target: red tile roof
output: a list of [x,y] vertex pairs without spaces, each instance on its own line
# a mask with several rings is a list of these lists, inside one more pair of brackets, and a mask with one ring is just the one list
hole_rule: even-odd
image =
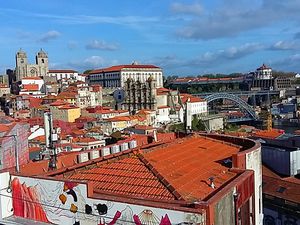
[[43,143],[47,141],[46,140],[45,135],[41,135],[39,136],[38,136],[33,139],[34,141],[43,142]]
[[[91,167],[73,170],[74,174],[68,172],[64,174],[65,178],[69,179],[93,182],[95,192],[108,192],[114,194],[133,196],[140,198],[147,198],[165,200],[179,199],[189,201],[202,200],[209,196],[212,192],[217,191],[223,185],[230,180],[236,177],[236,173],[232,172],[219,161],[230,157],[239,151],[239,147],[230,145],[222,142],[198,136],[181,139],[169,144],[160,146],[153,149],[147,149],[146,153],[128,153],[120,158],[114,157],[108,161],[102,159]],[[209,187],[209,177],[214,177],[214,181],[216,189]]]
[[121,71],[123,69],[159,69],[159,67],[152,65],[116,65],[118,66],[107,67],[109,68],[97,69],[89,72],[89,74],[96,74],[106,72],[114,72]]
[[[220,187],[229,180],[235,177],[235,173],[228,171],[230,170],[219,162],[217,162],[232,156],[235,153],[239,152],[239,147],[228,145],[224,143],[198,136],[187,138],[176,143],[169,144],[168,146],[146,153],[144,156],[154,167],[175,189],[185,200],[202,200],[215,190]],[[216,189],[212,189],[209,185],[209,178],[214,176],[214,182]]]
[[3,133],[1,132],[6,132],[10,130],[10,126],[2,124],[0,124],[0,132]]
[[271,69],[271,68],[264,64],[260,67],[256,69],[259,70]]
[[[20,166],[20,171],[22,174],[23,175],[28,176],[37,175],[41,175],[45,174],[46,171],[47,173],[49,166],[49,160],[41,160],[43,161],[31,162],[27,164],[24,164]],[[77,152],[70,152],[68,153],[62,153],[58,154],[57,161],[57,169],[65,168],[75,165],[77,162]]]
[[33,91],[38,91],[39,89],[39,85],[37,84],[23,84],[22,86],[22,90]]
[[33,152],[41,151],[41,147],[35,146],[33,147],[29,147],[29,151],[30,153]]
[[149,115],[151,110],[142,109],[138,111],[137,115]]
[[157,109],[162,109],[171,108],[168,106],[161,106],[157,107]]
[[[279,178],[276,178],[267,176],[263,176],[263,184],[264,182],[263,189],[263,193],[272,196],[286,200],[293,202],[298,203],[300,202],[300,183],[287,181]],[[283,191],[278,191],[281,187]]]
[[99,141],[100,140],[98,140],[94,138],[88,137],[80,138],[82,137],[78,137],[73,139],[73,143],[87,143]]
[[22,80],[42,80],[42,78],[38,77],[26,77],[22,78]]
[[169,89],[163,88],[158,88],[156,89],[157,95],[165,95],[169,93],[171,91]]
[[23,114],[24,113],[30,113],[30,110],[22,109],[24,110],[20,110],[16,112]]
[[284,135],[284,131],[283,130],[273,129],[271,130],[259,130],[253,133],[253,136],[262,138],[275,139],[282,135],[283,133]]
[[204,102],[205,100],[198,97],[193,96],[189,94],[180,94],[181,99],[182,103],[186,103],[188,101],[193,103],[198,102]]
[[65,101],[61,100],[56,100],[56,101],[50,104],[50,106],[61,106],[69,104]]
[[76,92],[68,91],[69,92],[65,91],[63,92],[62,92],[56,97],[59,99],[72,99],[76,98],[77,93]]
[[30,97],[29,100],[30,104],[29,107],[32,108],[38,107],[41,106],[42,100],[43,99],[39,98]]
[[136,197],[141,198],[161,199],[166,200],[171,200],[176,198],[144,164],[137,156],[133,156],[131,157],[119,160],[109,163],[106,162],[93,169],[82,171],[68,177],[68,179],[83,180],[90,181],[94,183],[94,190],[97,191],[97,190]]
[[77,109],[80,108],[74,105],[70,105],[72,104],[68,105],[64,105],[58,108],[61,110]]
[[133,119],[129,116],[118,116],[111,118],[107,119],[107,121],[116,122],[126,121],[130,121]]

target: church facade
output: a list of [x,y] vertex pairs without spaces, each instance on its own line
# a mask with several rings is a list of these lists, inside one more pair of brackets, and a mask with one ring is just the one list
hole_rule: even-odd
[[48,63],[48,56],[42,49],[37,53],[36,58],[36,60],[35,64],[29,64],[26,52],[22,51],[24,50],[19,50],[16,54],[16,67],[15,71],[16,75],[16,80],[19,81],[26,77],[33,77],[46,76],[49,70]]
[[146,80],[146,82],[140,82],[139,80],[135,81],[134,80],[130,78],[126,80],[124,90],[125,88],[125,100],[122,104],[123,108],[129,111],[132,116],[140,110],[144,109],[155,110],[157,109],[156,92],[156,80],[155,80],[151,77]]

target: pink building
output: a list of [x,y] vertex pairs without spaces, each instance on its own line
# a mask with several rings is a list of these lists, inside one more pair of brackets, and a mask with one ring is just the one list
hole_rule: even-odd
[[28,133],[29,125],[24,123],[19,123],[11,122],[9,123],[4,123],[0,124],[0,169],[6,169],[14,167],[16,164],[15,155],[16,157],[16,150],[18,153],[18,157],[19,165],[23,165],[28,163],[29,159],[28,140]]

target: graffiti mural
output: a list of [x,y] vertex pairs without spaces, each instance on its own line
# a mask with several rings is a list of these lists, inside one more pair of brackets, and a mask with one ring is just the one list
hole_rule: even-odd
[[[87,195],[87,188],[86,184],[66,181],[65,182],[24,177],[14,177],[11,183],[13,200],[12,205],[14,215],[38,221],[55,224],[72,225],[115,225],[119,224],[128,225],[171,225],[172,223],[182,223],[186,222],[190,214],[178,211],[156,208],[142,206],[117,202],[113,202],[90,198]],[[196,214],[194,214],[194,220],[198,220]]]
[[27,187],[26,184],[22,184],[20,183],[18,178],[14,178],[11,185],[12,186],[12,190],[14,215],[17,216],[43,222],[50,222],[47,218],[46,214],[40,201],[39,196],[37,193],[36,189],[33,187]]

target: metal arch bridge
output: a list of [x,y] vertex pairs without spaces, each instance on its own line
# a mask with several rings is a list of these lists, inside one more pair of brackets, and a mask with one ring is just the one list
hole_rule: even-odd
[[255,112],[252,106],[249,105],[249,104],[239,97],[233,94],[225,93],[215,93],[210,95],[205,97],[205,98],[207,101],[207,103],[209,103],[216,100],[221,99],[227,99],[232,101],[238,104],[239,108],[246,110],[246,111],[254,120],[258,120],[258,117]]

